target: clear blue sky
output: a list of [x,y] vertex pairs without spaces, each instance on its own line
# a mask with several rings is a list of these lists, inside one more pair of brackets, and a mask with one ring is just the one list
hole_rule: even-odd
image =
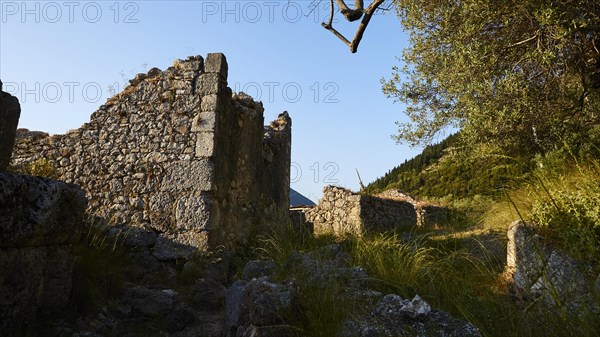
[[[17,95],[23,104],[20,127],[52,133],[63,133],[88,121],[91,114],[115,92],[123,89],[128,79],[153,67],[165,69],[176,59],[216,52],[224,52],[229,62],[229,86],[235,91],[245,91],[264,103],[266,123],[286,109],[293,119],[292,187],[315,201],[320,197],[323,186],[330,183],[358,190],[356,168],[366,183],[372,181],[403,161],[414,156],[419,150],[395,144],[390,136],[396,132],[396,121],[405,119],[402,106],[382,95],[380,79],[389,75],[408,40],[393,11],[373,17],[357,54],[351,54],[346,46],[320,25],[328,16],[328,1],[322,1],[311,14],[311,1],[74,1],[61,2],[5,1],[0,3],[0,78],[5,84],[5,90]],[[337,27],[351,37],[356,27],[340,20]]]

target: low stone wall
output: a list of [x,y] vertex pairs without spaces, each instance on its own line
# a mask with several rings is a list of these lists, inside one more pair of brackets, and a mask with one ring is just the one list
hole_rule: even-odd
[[412,204],[408,202],[357,194],[343,188],[332,186],[325,186],[323,196],[316,207],[305,210],[306,221],[313,227],[316,234],[325,233],[333,233],[340,236],[347,234],[354,234],[361,235],[367,232],[373,232],[409,229],[417,224],[416,212]]
[[599,304],[593,300],[600,295],[600,275],[593,281],[583,273],[580,264],[563,251],[555,248],[541,236],[537,234],[533,226],[523,221],[516,221],[509,227],[508,237],[506,274],[513,280],[516,293],[529,299],[541,298],[542,302],[553,307],[559,307],[574,315],[587,314],[600,311]]
[[37,177],[0,173],[0,336],[22,336],[29,324],[36,319],[38,313],[45,315],[54,315],[68,306],[71,292],[75,245],[79,242],[83,227],[83,217],[87,202],[83,191],[75,186],[52,180]]
[[417,226],[431,228],[442,226],[448,223],[449,218],[448,209],[442,206],[420,201],[416,198],[397,189],[389,189],[377,195],[379,198],[405,201],[411,203],[415,209],[417,217]]
[[49,136],[39,132],[23,132],[18,137],[12,164],[17,167],[42,159],[50,161],[56,168],[61,180],[81,186],[89,198],[88,212],[116,226],[124,225],[140,227],[159,233],[161,238],[204,251],[219,247],[234,248],[246,239],[252,226],[277,226],[288,222],[291,145],[291,120],[286,112],[265,128],[262,103],[254,101],[245,94],[233,95],[227,85],[228,67],[224,54],[208,54],[205,61],[200,55],[176,61],[173,66],[163,71],[153,67],[147,74],[138,74],[121,93],[110,99],[91,115],[90,122],[64,135]]

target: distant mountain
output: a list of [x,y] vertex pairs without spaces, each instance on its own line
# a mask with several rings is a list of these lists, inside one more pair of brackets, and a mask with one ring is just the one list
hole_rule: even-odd
[[311,200],[306,197],[293,189],[290,188],[290,205],[291,207],[304,206],[312,206],[316,204]]

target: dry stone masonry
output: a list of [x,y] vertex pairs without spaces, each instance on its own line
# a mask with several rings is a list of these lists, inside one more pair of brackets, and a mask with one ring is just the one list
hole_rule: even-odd
[[430,228],[447,224],[449,215],[447,208],[437,205],[432,204],[427,202],[419,201],[416,198],[397,189],[389,189],[377,195],[379,198],[405,201],[411,203],[415,209],[417,218],[417,225],[420,226]]
[[343,236],[347,234],[363,235],[367,232],[377,232],[412,229],[416,225],[431,228],[446,224],[448,220],[448,210],[440,206],[418,201],[413,197],[398,190],[392,189],[375,196],[358,194],[344,188],[333,186],[325,186],[322,198],[317,206],[293,208],[290,213],[292,225],[299,230],[306,230],[317,234],[332,233],[338,236]]
[[[411,202],[380,198],[373,196],[357,194],[343,188],[332,186],[325,186],[322,198],[317,206],[304,211],[304,216],[309,227],[313,227],[316,234],[331,233],[340,236],[347,234],[354,234],[361,235],[367,232],[389,231],[407,229],[417,225],[417,219],[415,210]],[[302,218],[297,215],[293,218]]]
[[242,93],[234,95],[227,85],[228,67],[224,54],[208,54],[205,61],[200,55],[177,61],[167,70],[152,69],[146,74],[138,74],[121,93],[110,99],[92,114],[90,122],[64,135],[49,135],[24,131],[19,133],[12,164],[16,167],[42,159],[50,161],[56,168],[62,180],[80,185],[89,197],[89,212],[113,225],[130,225],[147,228],[161,234],[156,244],[164,240],[204,250],[224,246],[231,248],[245,239],[253,225],[269,226],[288,222],[291,139],[291,120],[286,112],[268,126],[264,128],[263,105]]

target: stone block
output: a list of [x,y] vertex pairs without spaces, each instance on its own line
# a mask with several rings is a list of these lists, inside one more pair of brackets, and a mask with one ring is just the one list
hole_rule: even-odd
[[215,134],[211,132],[201,132],[197,134],[196,147],[195,153],[196,157],[202,158],[203,157],[210,157],[214,156],[215,146]]
[[201,158],[190,161],[186,161],[174,162],[165,166],[164,169],[165,175],[163,178],[160,188],[161,191],[178,192],[196,190],[208,191],[213,189],[213,178],[214,166],[212,162],[209,158]]
[[37,177],[0,173],[0,335],[13,336],[22,336],[29,324],[35,322],[37,313],[52,317],[68,306],[70,298],[75,255],[74,244],[78,243],[83,230],[83,215],[87,202],[83,193],[78,187],[61,182]]
[[216,111],[203,111],[197,114],[192,123],[191,132],[215,132],[216,128]]
[[75,261],[75,247],[72,245],[63,245],[61,246],[51,246],[45,247],[46,253],[46,262],[44,270],[43,290],[41,294],[40,302],[40,311],[47,316],[55,316],[57,311],[66,308],[69,304],[73,278],[73,268]]
[[176,219],[176,226],[178,230],[185,231],[201,231],[206,229],[209,222],[210,212],[210,201],[208,196],[185,196],[176,201],[175,215]]
[[27,248],[5,249],[0,249],[0,269],[2,272],[0,278],[0,334],[7,336],[23,336],[25,327],[34,319],[42,285],[46,260],[46,247],[25,247]]
[[207,95],[203,97],[202,96],[201,109],[203,111],[219,111],[219,96],[215,94],[210,94],[212,95]]
[[205,67],[205,73],[217,73],[221,75],[223,79],[227,79],[228,75],[228,66],[225,55],[221,53],[209,53],[206,58]]
[[221,79],[219,74],[211,73],[207,73],[199,76],[196,83],[196,92],[198,95],[205,96],[213,94],[219,94],[221,88],[223,83]]
[[174,61],[173,66],[176,70],[183,72],[191,71],[196,72],[200,71],[204,66],[204,61],[202,57],[200,56],[189,56],[185,61],[178,59]]

